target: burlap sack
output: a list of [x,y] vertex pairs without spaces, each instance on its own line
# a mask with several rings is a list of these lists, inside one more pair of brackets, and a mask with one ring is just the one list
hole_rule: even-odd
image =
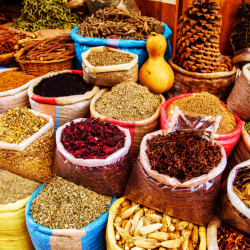
[[233,87],[235,81],[236,67],[235,65],[232,70],[228,72],[208,73],[200,73],[188,71],[185,70],[174,63],[173,62],[173,57],[169,61],[169,62],[174,72],[174,83],[171,89],[166,92],[166,97],[171,98],[180,94],[189,93],[198,93],[203,91],[208,92],[216,96],[221,99],[227,98]]
[[[112,118],[106,117],[97,112],[95,108],[95,104],[98,99],[106,92],[109,90],[105,88],[101,90],[95,95],[91,101],[90,108],[90,113],[92,117],[99,118],[103,121],[112,123],[112,124],[120,126],[124,128],[129,129],[131,136],[131,148],[130,148],[132,155],[132,162],[134,163],[136,160],[138,156],[140,149],[140,145],[143,138],[146,134],[150,133],[159,129],[160,121],[159,117],[161,105],[159,107],[153,115],[149,118],[145,120],[141,121],[127,121],[117,120]],[[161,95],[162,100],[161,104],[163,104],[165,100],[163,96]]]
[[232,226],[249,235],[250,235],[250,208],[245,205],[241,200],[235,193],[233,189],[233,186],[235,178],[237,174],[238,169],[245,167],[250,165],[250,160],[248,160],[237,165],[232,169],[227,180],[223,184],[221,189],[219,201],[218,206],[218,210],[223,220]]
[[[30,85],[31,81],[30,81],[25,84],[17,88],[3,92],[0,92],[0,114],[10,109],[17,107],[30,107],[28,96],[27,92]],[[20,69],[17,67],[13,68],[0,69],[0,73],[2,73],[8,71],[15,71]],[[18,79],[15,80],[18,81]]]

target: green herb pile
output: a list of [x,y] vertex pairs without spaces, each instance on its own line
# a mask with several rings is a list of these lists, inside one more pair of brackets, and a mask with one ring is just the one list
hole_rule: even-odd
[[21,16],[13,21],[12,27],[23,30],[27,31],[31,31],[33,32],[38,30],[47,29],[60,29],[73,28],[77,26],[80,22],[79,18],[76,14],[72,13],[70,8],[68,7],[66,3],[62,2],[62,0],[24,0],[24,6],[21,12]]
[[250,121],[247,121],[244,126],[245,130],[249,133],[247,134],[250,134]]
[[242,0],[242,4],[237,7],[239,11],[238,15],[239,19],[237,23],[235,24],[234,29],[231,34],[231,38],[230,38],[233,49],[236,51],[246,48],[250,47],[250,3],[248,3],[244,0]]

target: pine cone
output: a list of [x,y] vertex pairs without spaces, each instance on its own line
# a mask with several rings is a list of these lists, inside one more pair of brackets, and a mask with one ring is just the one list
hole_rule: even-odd
[[216,2],[208,0],[194,0],[184,11],[182,16],[179,19],[177,30],[176,49],[176,54],[174,61],[176,64],[188,71],[192,71],[196,72],[205,73],[215,72],[220,66],[221,54],[219,48],[219,35],[222,22],[222,15],[218,11],[220,8]]

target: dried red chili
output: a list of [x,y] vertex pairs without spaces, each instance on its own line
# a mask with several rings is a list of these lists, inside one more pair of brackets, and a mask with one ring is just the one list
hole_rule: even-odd
[[104,159],[118,150],[124,146],[125,140],[125,136],[124,132],[120,130],[117,126],[110,123],[109,122],[105,123],[97,119],[92,117],[88,117],[88,118],[77,123],[72,121],[69,126],[66,126],[62,132],[61,137],[61,141],[64,147],[69,153],[73,155],[77,158],[90,159]]
[[197,177],[206,174],[219,164],[221,160],[222,155],[218,144],[212,145],[211,142],[201,137],[204,132],[197,130],[188,130],[186,131],[177,131],[170,133],[166,135],[158,135],[152,138],[147,140],[147,144],[148,148],[146,152],[148,156],[152,170],[155,170],[162,174],[177,178],[180,182],[184,182],[194,177]]
[[222,223],[218,229],[217,230],[217,238],[218,246],[220,250],[243,249],[246,250],[250,250],[250,238],[243,234],[226,223],[224,222],[222,222]]

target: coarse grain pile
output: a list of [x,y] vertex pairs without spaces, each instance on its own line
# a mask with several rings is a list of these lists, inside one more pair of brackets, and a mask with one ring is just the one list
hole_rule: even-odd
[[79,229],[86,226],[98,218],[107,211],[108,211],[112,198],[98,194],[81,186],[79,186],[60,177],[54,177],[40,192],[32,202],[30,214],[36,223],[43,226],[53,229]]
[[109,91],[99,98],[95,104],[96,111],[101,114],[107,117],[113,118],[118,120],[129,121],[141,121],[150,118],[154,114],[161,103],[161,98],[159,94],[154,94],[149,91],[147,87],[136,84],[138,83],[133,83],[122,83],[115,86]]
[[24,199],[31,195],[41,184],[41,183],[31,180],[27,179],[15,174],[5,170],[0,169],[0,205],[6,205],[10,203],[14,203],[19,200]]
[[77,31],[77,35],[78,34],[84,37],[101,38],[127,39],[140,40],[146,40],[152,31],[161,34],[164,32],[164,27],[163,23],[151,17],[141,16],[141,14],[137,12],[130,11],[123,9],[110,7],[106,7],[95,12],[92,16],[85,19]]
[[247,134],[250,134],[250,123],[248,120],[244,125],[245,130],[249,133]]
[[220,7],[215,1],[209,0],[195,0],[185,9],[183,15],[179,19],[177,30],[177,35],[176,56],[174,60],[175,63],[188,71],[204,73],[216,72],[219,68],[221,59],[221,55],[219,47],[219,35],[222,22],[222,16],[219,12]]
[[206,249],[206,227],[200,227],[192,223],[186,221],[182,221],[176,218],[155,211],[149,208],[136,203],[129,200],[125,200],[118,209],[115,218],[114,223],[115,237],[117,245],[123,249],[135,249],[133,250],[154,249],[162,250],[169,249],[176,249],[181,247],[181,249]]
[[200,116],[212,116],[216,117],[218,116],[222,116],[219,127],[216,133],[230,133],[236,128],[237,124],[236,120],[232,113],[225,107],[221,104],[219,98],[211,94],[206,92],[201,92],[203,93],[196,94],[186,97],[180,98],[172,102],[166,110],[167,117],[172,117],[172,112],[176,106],[184,113],[192,112]]
[[0,92],[4,92],[9,90],[17,88],[25,84],[31,80],[35,78],[35,76],[24,73],[26,72],[20,71],[8,71],[0,73]]

